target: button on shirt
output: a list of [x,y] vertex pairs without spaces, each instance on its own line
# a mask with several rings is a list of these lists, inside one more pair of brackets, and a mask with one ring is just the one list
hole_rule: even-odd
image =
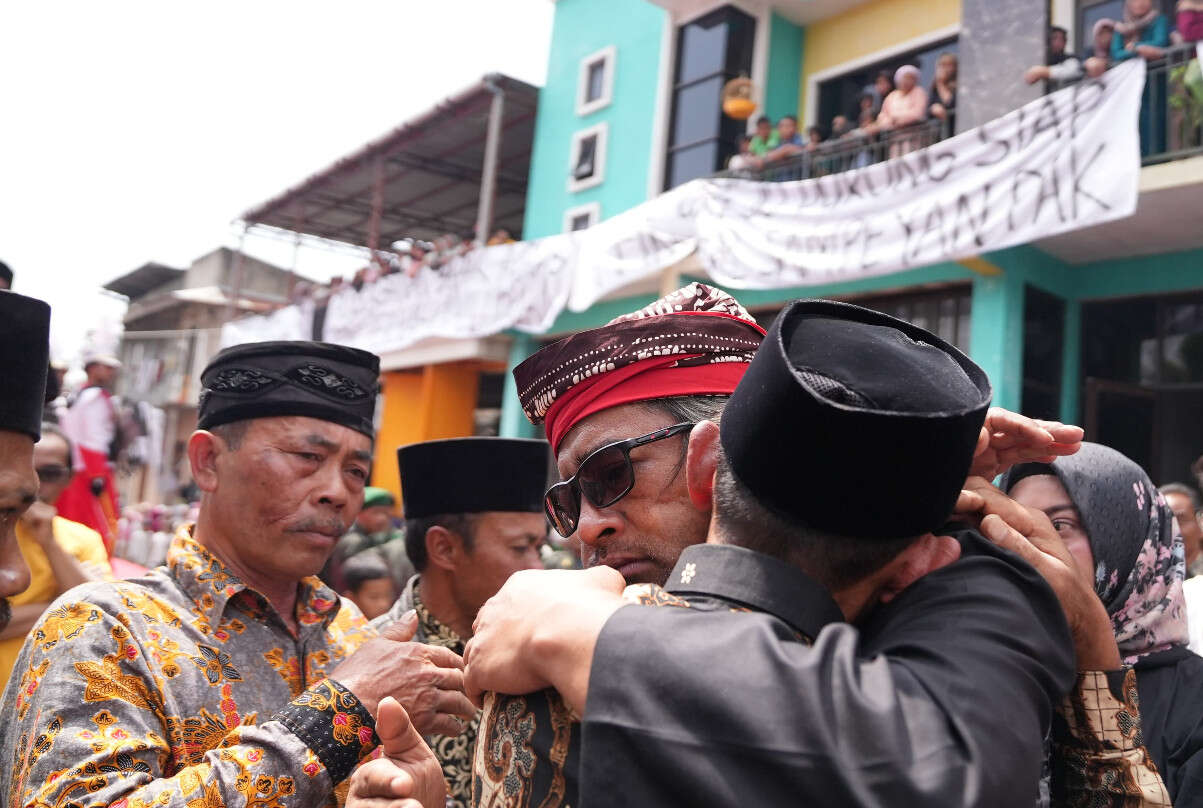
[[187,527],[174,540],[165,565],[136,580],[85,584],[59,596],[35,627],[19,655],[3,700],[7,717],[0,731],[0,801],[9,806],[69,805],[184,808],[252,805],[335,805],[334,789],[377,743],[372,718],[349,690],[327,677],[331,669],[373,634],[359,611],[312,577],[299,583],[295,637],[265,598],[237,579],[221,561],[192,539]]

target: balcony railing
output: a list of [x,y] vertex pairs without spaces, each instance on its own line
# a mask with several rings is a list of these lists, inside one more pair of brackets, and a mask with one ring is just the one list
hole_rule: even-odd
[[1142,163],[1148,165],[1167,162],[1203,153],[1203,81],[1195,43],[1165,49],[1162,58],[1147,61],[1147,75],[1139,121]]
[[[1145,166],[1203,154],[1203,76],[1194,43],[1165,49],[1162,58],[1147,61],[1147,77],[1139,120],[1142,162]],[[753,168],[731,168],[715,176],[777,182],[815,178],[873,164],[932,145],[951,135],[943,121],[930,120],[912,126],[869,135],[852,134],[820,144],[817,149]],[[1048,89],[1053,90],[1072,83],[1068,82]]]
[[715,176],[777,182],[810,179],[863,167],[927,147],[949,136],[945,122],[933,119],[909,126],[872,134],[851,133],[838,139],[822,142],[815,149],[755,168],[732,168]]

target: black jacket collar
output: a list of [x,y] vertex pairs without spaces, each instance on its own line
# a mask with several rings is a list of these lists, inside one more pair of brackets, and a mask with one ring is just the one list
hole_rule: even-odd
[[700,595],[716,597],[779,618],[813,641],[825,624],[844,621],[843,615],[827,590],[800,570],[775,558],[737,546],[713,544],[688,546],[680,557],[665,586],[667,592],[678,595]]

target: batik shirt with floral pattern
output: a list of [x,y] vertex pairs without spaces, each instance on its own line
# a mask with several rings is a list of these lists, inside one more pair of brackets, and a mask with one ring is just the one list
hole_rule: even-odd
[[[428,736],[426,740],[442,766],[447,786],[446,808],[470,808],[471,802],[473,757],[479,722],[479,714],[459,736]],[[452,629],[432,614],[422,601],[419,591],[420,574],[410,578],[401,595],[388,612],[374,619],[370,624],[374,629],[381,630],[398,621],[409,611],[414,610],[419,620],[413,641],[447,648],[462,656],[466,642]]]
[[265,598],[238,580],[222,562],[193,540],[187,527],[174,540],[166,564],[135,580],[86,584],[61,595],[34,628],[21,653],[3,700],[6,718],[0,731],[0,803],[13,807],[106,806],[114,808],[210,808],[253,805],[262,808],[337,804],[335,789],[377,743],[372,718],[352,694],[327,676],[336,665],[373,634],[360,612],[312,577],[299,584],[295,637]]

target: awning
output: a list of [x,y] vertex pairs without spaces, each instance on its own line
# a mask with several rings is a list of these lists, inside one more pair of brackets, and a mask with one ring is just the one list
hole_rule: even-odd
[[[475,230],[490,112],[496,90],[503,94],[493,227],[507,229],[517,239],[521,235],[539,89],[501,74],[492,74],[288,190],[246,212],[241,219],[248,225],[261,225],[357,245],[384,248],[396,241],[409,238],[429,241],[448,233],[466,236]],[[373,203],[379,199],[378,231],[373,232]]]

